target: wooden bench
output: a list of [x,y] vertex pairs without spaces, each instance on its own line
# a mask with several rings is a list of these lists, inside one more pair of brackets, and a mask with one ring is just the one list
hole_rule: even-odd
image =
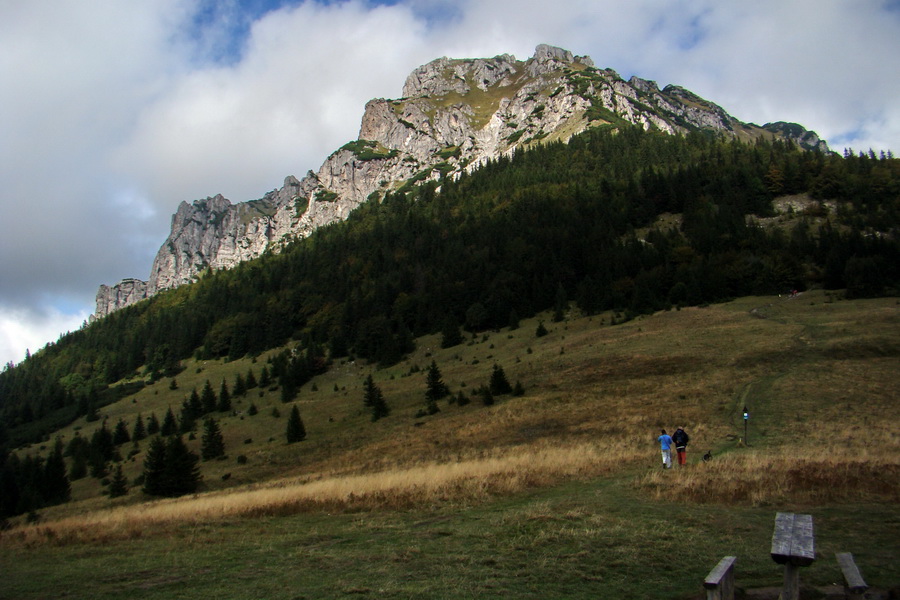
[[734,600],[734,565],[736,560],[736,556],[725,556],[709,574],[704,581],[703,585],[707,592],[707,600]]
[[865,596],[868,586],[863,579],[851,553],[836,553],[836,559],[842,571],[844,582],[844,588],[845,598],[852,600],[862,600]]
[[781,600],[799,600],[799,568],[811,565],[815,559],[813,523],[811,515],[778,512],[776,516],[771,549],[771,556],[776,563],[784,565],[784,582],[781,596]]

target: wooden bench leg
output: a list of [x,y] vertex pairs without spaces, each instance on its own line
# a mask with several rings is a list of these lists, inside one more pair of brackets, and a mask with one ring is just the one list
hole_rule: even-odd
[[799,600],[799,574],[800,568],[787,562],[784,567],[784,581],[780,600]]

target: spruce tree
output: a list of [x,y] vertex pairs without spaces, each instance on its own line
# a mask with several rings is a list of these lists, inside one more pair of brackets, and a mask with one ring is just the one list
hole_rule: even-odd
[[165,495],[175,497],[195,492],[200,479],[200,474],[197,465],[199,457],[188,449],[181,436],[173,436],[166,445],[165,458],[166,462],[165,471],[166,491]]
[[204,413],[203,403],[197,390],[193,388],[187,403],[190,409],[192,415],[195,420],[200,418]]
[[220,389],[217,405],[217,410],[220,412],[229,412],[232,406],[231,401],[231,395],[226,381],[223,379]]
[[560,284],[557,289],[555,300],[553,322],[562,322],[568,309],[568,297],[564,287]]
[[118,464],[113,474],[113,476],[110,482],[108,493],[110,498],[120,497],[126,495],[128,490],[127,480],[123,473],[122,465]]
[[482,402],[485,406],[489,406],[494,404],[494,397],[489,387],[484,385],[479,391]]
[[306,434],[304,425],[299,413],[297,406],[293,405],[288,421],[286,432],[287,443],[289,444],[305,440]]
[[269,386],[271,382],[270,374],[268,368],[264,365],[262,369],[259,381],[259,386],[264,388]]
[[298,394],[298,389],[293,378],[289,376],[284,376],[281,381],[281,401],[286,404],[295,400]]
[[95,454],[104,461],[112,461],[116,452],[113,440],[113,435],[106,426],[106,421],[104,420],[101,425],[92,435],[90,444],[91,452]]
[[441,348],[446,349],[462,343],[463,339],[459,325],[451,318],[445,318],[442,330]]
[[258,386],[257,381],[252,369],[248,369],[246,380],[246,389],[249,390]]
[[55,442],[53,450],[48,457],[44,465],[43,482],[44,486],[43,495],[45,502],[49,504],[57,504],[66,502],[70,499],[71,491],[71,487],[70,482],[67,476],[65,461],[63,455],[63,441],[58,437]]
[[491,393],[494,395],[501,395],[510,394],[513,390],[503,370],[499,365],[495,363],[492,372],[489,385]]
[[137,442],[146,438],[147,434],[143,419],[141,414],[139,413],[136,418],[135,424],[132,432],[131,437],[133,441]]
[[218,402],[215,392],[212,387],[211,382],[207,379],[206,381],[200,397],[203,411],[203,414],[207,414],[215,412]]
[[88,473],[87,455],[83,453],[80,453],[72,456],[71,463],[69,469],[69,477],[70,481],[75,481],[84,478]]
[[201,455],[204,461],[224,456],[225,452],[224,439],[218,424],[213,418],[207,417],[204,423],[204,431],[201,442]]
[[151,414],[148,420],[147,427],[146,431],[147,435],[155,435],[159,433],[161,428],[159,421],[154,412]]
[[165,496],[166,484],[165,480],[166,472],[166,445],[161,437],[157,436],[151,439],[144,461],[143,474],[143,490],[145,494],[156,496]]
[[247,387],[243,376],[239,373],[235,376],[235,381],[233,387],[233,393],[234,397],[241,397],[245,396],[247,391]]
[[171,407],[169,407],[164,417],[160,430],[161,435],[166,436],[170,436],[176,434],[178,431],[178,424]]
[[172,436],[167,443],[161,437],[157,436],[151,441],[144,464],[144,481],[143,490],[147,495],[174,497],[195,492],[201,476],[197,467],[199,457],[188,449],[181,436]]
[[430,415],[434,414],[440,411],[437,405],[437,401],[445,397],[449,394],[449,390],[442,380],[442,376],[436,362],[433,360],[428,370],[426,378],[426,391],[425,395],[426,401],[426,413]]
[[375,384],[371,373],[364,382],[364,405],[370,408],[373,422],[389,415],[390,411],[388,407],[381,391]]
[[188,433],[194,430],[196,425],[196,420],[198,416],[194,412],[190,405],[189,400],[185,400],[182,405],[179,421],[179,433]]
[[115,427],[113,433],[113,445],[120,446],[131,441],[131,437],[128,431],[126,422],[120,418]]

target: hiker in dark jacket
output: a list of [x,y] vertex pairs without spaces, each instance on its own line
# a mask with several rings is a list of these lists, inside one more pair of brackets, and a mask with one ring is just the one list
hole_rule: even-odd
[[689,437],[682,427],[678,427],[672,437],[676,449],[679,466],[686,466],[686,447],[689,441]]

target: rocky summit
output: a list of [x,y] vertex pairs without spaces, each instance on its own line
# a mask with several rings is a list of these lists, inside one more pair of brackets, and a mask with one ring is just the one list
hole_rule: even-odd
[[114,286],[101,286],[96,299],[95,319],[161,291],[195,281],[207,269],[229,268],[312,233],[316,228],[343,219],[362,202],[379,200],[386,193],[421,182],[459,174],[494,159],[537,144],[566,140],[590,127],[631,124],[671,134],[710,130],[748,142],[761,137],[790,139],[804,148],[828,151],[825,142],[799,125],[781,122],[759,126],[738,121],[720,107],[680,87],[671,85],[660,89],[655,82],[633,77],[626,82],[614,70],[596,68],[591,58],[546,45],[539,45],[531,58],[522,62],[509,54],[483,59],[439,58],[414,70],[405,80],[402,99],[373,99],[366,104],[358,139],[333,152],[316,172],[309,171],[301,180],[288,175],[281,187],[256,200],[234,204],[220,195],[181,204],[172,219],[171,232],[155,257],[148,281],[127,279]]

